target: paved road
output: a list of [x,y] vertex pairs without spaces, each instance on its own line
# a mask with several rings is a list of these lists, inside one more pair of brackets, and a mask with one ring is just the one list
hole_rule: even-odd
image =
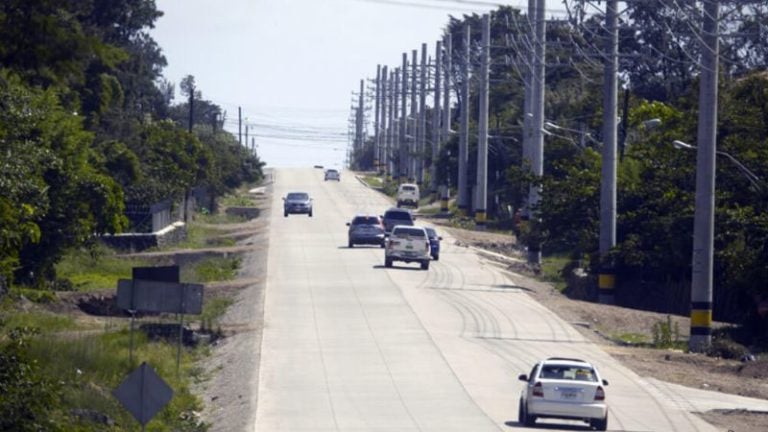
[[[526,279],[510,274],[466,248],[454,246],[451,238],[444,239],[440,262],[433,262],[429,271],[420,271],[417,264],[397,264],[392,270],[383,268],[383,251],[376,247],[347,248],[346,223],[356,212],[382,213],[390,204],[383,196],[364,187],[349,173],[343,173],[341,182],[324,182],[321,169],[276,169],[270,238],[256,431],[470,431],[474,432],[524,429],[516,422],[518,396],[522,385],[515,377],[528,372],[535,361],[548,356],[576,356],[596,363],[610,383],[606,393],[610,409],[609,429],[631,431],[716,431],[691,412],[719,408],[744,408],[768,410],[767,401],[725,396],[719,393],[691,389],[642,378],[629,371],[525,293]],[[296,214],[283,218],[281,196],[300,189],[314,196],[314,218]],[[543,421],[546,430],[588,430],[579,422]]]

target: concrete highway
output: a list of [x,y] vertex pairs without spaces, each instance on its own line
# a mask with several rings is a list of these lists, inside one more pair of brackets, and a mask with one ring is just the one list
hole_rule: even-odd
[[[396,263],[393,269],[384,269],[384,251],[377,247],[347,247],[347,222],[357,213],[381,214],[393,204],[386,197],[362,185],[350,172],[343,172],[341,182],[324,182],[322,169],[275,169],[270,229],[264,322],[255,431],[285,431],[500,431],[524,429],[517,421],[518,400],[523,384],[516,377],[529,372],[534,362],[550,356],[578,357],[595,363],[610,384],[606,389],[610,430],[637,431],[716,431],[692,412],[720,408],[745,408],[768,411],[768,402],[677,386],[637,376],[525,293],[526,280],[478,256],[473,250],[457,246],[445,232],[440,261],[432,262],[429,271],[421,271],[417,264]],[[298,215],[283,217],[281,198],[290,191],[306,191],[314,198],[314,216]],[[589,430],[583,422],[539,420],[538,426],[551,430]]]

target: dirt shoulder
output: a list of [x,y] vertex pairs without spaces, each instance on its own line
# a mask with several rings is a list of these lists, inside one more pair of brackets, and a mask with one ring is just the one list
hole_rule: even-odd
[[[513,272],[528,277],[531,296],[565,320],[574,324],[589,338],[602,346],[606,352],[640,375],[690,387],[768,400],[768,355],[758,356],[758,361],[743,363],[737,360],[727,360],[694,353],[621,345],[615,342],[613,335],[644,335],[648,340],[652,339],[654,323],[665,322],[669,315],[570,299],[556,290],[549,284],[535,280],[532,273],[525,274],[524,258],[512,235],[474,231],[448,226],[448,221],[444,219],[423,217],[451,234],[458,245],[489,251],[485,256],[498,262]],[[768,423],[768,412],[759,413],[736,410],[726,411],[712,411],[700,414],[708,422],[725,431],[752,432],[765,431]],[[690,323],[688,317],[670,316],[672,326],[677,325],[682,336],[686,337]]]

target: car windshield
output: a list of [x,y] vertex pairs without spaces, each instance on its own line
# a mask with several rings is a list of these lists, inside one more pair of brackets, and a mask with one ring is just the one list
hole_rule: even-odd
[[390,211],[392,212],[387,212],[385,216],[387,219],[404,220],[411,220],[411,218],[410,213],[401,211]]
[[329,174],[337,174],[338,172],[334,169],[330,169],[326,172]]
[[290,193],[286,196],[288,200],[307,200],[309,197],[307,193]]
[[412,192],[416,190],[417,189],[413,186],[402,186],[402,191]]
[[404,236],[421,238],[425,238],[425,230],[418,228],[413,228],[401,227],[403,228],[398,228],[394,231],[394,235],[400,236]]
[[373,216],[361,216],[354,218],[354,219],[352,223],[354,225],[379,225],[379,221],[377,217]]
[[595,382],[597,379],[593,369],[587,366],[565,365],[543,365],[540,376],[541,379],[551,379],[574,380]]

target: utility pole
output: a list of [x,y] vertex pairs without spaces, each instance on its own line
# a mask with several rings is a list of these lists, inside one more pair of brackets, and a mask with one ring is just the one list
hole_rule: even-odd
[[484,229],[486,224],[487,196],[488,142],[489,76],[490,48],[490,14],[485,14],[482,18],[482,36],[481,43],[482,53],[480,69],[478,142],[476,190],[475,203],[475,220],[476,226],[480,229]]
[[359,159],[359,157],[363,150],[364,144],[363,130],[364,116],[364,79],[360,79],[360,89],[358,97],[357,121],[356,128],[357,153],[356,155]]
[[[445,37],[445,81],[443,85],[443,102],[442,137],[446,143],[450,140],[451,124],[451,110],[450,101],[452,66],[452,35],[449,31]],[[449,208],[450,176],[446,175],[446,180],[442,187],[441,206],[441,211],[447,213]]]
[[439,150],[441,143],[441,128],[440,121],[441,117],[440,112],[441,101],[442,45],[441,41],[437,41],[435,48],[435,78],[433,98],[432,138],[431,149],[430,182],[430,186],[434,199],[437,199],[437,161],[439,154]]
[[417,50],[412,50],[411,77],[411,102],[409,119],[412,125],[409,130],[410,132],[408,157],[409,163],[409,172],[408,177],[410,182],[416,182],[416,143],[417,129],[418,125],[416,119],[418,105],[418,101],[417,97],[418,93],[417,86],[417,65],[418,57]]
[[407,132],[407,122],[408,118],[407,105],[408,77],[407,58],[407,53],[403,53],[402,63],[401,92],[402,93],[401,102],[400,147],[400,158],[399,174],[401,184],[407,178],[408,170],[408,159],[407,155],[408,151]]
[[451,86],[452,64],[452,34],[448,33],[445,37],[444,48],[445,46],[445,71],[444,75],[445,79],[443,86],[443,109],[442,113],[443,117],[442,124],[442,137],[447,142],[450,138],[451,114],[450,96]]
[[388,180],[399,179],[400,159],[399,146],[400,140],[399,129],[399,108],[400,74],[401,76],[400,68],[395,68],[393,75],[394,84],[392,88],[392,98],[391,109],[392,113],[391,118],[391,129],[390,138],[389,159],[391,168],[390,173],[391,178]]
[[248,143],[249,143],[248,139],[249,131],[249,125],[247,124],[247,120],[246,118],[245,131],[245,144],[246,150],[248,147]]
[[470,91],[469,87],[471,55],[470,44],[470,28],[469,24],[465,24],[464,29],[464,53],[462,65],[461,113],[458,164],[458,204],[459,212],[465,216],[469,214],[469,196],[467,176],[468,154],[469,116],[469,105]]
[[242,138],[242,112],[241,107],[238,107],[238,141],[240,145],[243,145]]
[[382,133],[378,140],[378,150],[379,172],[385,176],[388,170],[386,153],[388,145],[388,134],[389,132],[387,127],[388,117],[388,113],[387,109],[388,105],[388,66],[383,66],[381,70],[381,76],[379,92],[380,104],[380,119],[379,128]]
[[375,87],[374,106],[374,136],[373,161],[374,169],[377,173],[380,172],[380,160],[379,156],[380,150],[380,132],[379,128],[380,124],[380,114],[381,92],[381,67],[380,63],[377,67]]
[[712,303],[713,295],[714,214],[715,204],[716,134],[717,127],[719,48],[719,0],[704,0],[704,8],[701,40],[701,72],[697,142],[696,188],[693,247],[690,329],[689,349],[694,352],[703,352],[711,346]]
[[[545,7],[546,0],[537,0],[535,19],[535,36],[534,57],[532,61],[534,77],[532,81],[533,87],[532,91],[533,133],[531,156],[532,173],[538,178],[543,177],[543,128],[545,105],[545,66],[546,44],[545,36],[546,32]],[[528,262],[535,264],[541,264],[541,244],[537,239],[528,244]],[[538,205],[540,198],[539,186],[531,186],[529,193],[529,205],[534,208]]]
[[[528,0],[528,14],[527,12],[528,29],[531,29],[531,35],[528,46],[528,58],[523,62],[524,66],[525,81],[524,96],[523,134],[522,161],[523,166],[528,165],[532,170],[533,157],[532,153],[533,145],[533,82],[534,78],[533,71],[534,47],[530,43],[535,40],[534,32],[536,9],[536,0]],[[527,196],[523,203],[523,216],[530,221],[531,215],[531,207]],[[525,57],[525,53],[521,53],[521,57]]]
[[603,304],[613,304],[615,300],[615,272],[613,263],[608,263],[608,254],[616,244],[616,186],[617,164],[617,84],[618,62],[618,31],[617,0],[606,0],[606,29],[608,33],[606,40],[604,76],[604,94],[602,168],[601,177],[599,251],[600,256],[598,282],[599,302]]
[[422,185],[423,183],[425,159],[424,155],[426,146],[426,102],[427,82],[428,78],[427,73],[428,64],[427,63],[427,44],[422,42],[421,51],[421,65],[419,89],[419,110],[417,142],[416,169],[416,174],[417,184]]

